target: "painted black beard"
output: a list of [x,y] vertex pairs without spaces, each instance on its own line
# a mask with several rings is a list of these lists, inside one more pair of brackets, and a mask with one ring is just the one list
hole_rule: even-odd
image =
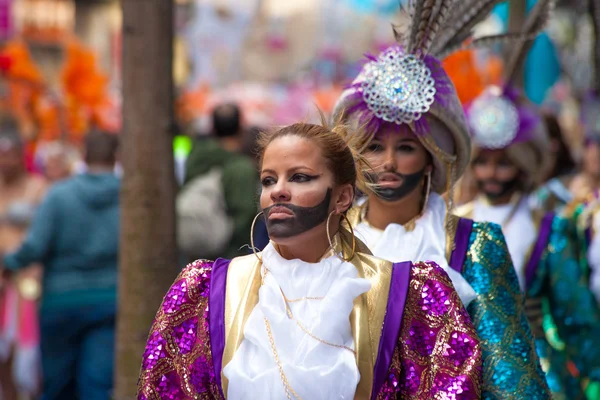
[[[423,168],[422,170],[412,174],[401,174],[396,172],[394,173],[402,182],[397,188],[384,188],[376,186],[375,191],[376,195],[384,201],[393,202],[400,200],[409,194],[417,188],[422,180],[426,172],[426,168]],[[377,184],[379,181],[378,174],[370,174],[369,179],[372,183]]]
[[[322,202],[312,207],[302,207],[291,204],[275,204],[264,209],[263,210],[269,237],[276,239],[280,239],[293,237],[303,233],[317,226],[326,221],[329,215],[329,209],[332,193],[332,189],[328,187],[325,197]],[[292,212],[295,216],[281,220],[270,220],[268,217],[272,208],[277,206],[286,208]]]
[[[488,199],[493,201],[501,198],[515,191],[519,188],[520,180],[518,176],[512,180],[506,181],[501,181],[493,179],[485,180],[481,181],[478,179],[477,184],[479,191],[483,193]],[[496,192],[489,192],[484,189],[485,185],[491,183],[492,183],[500,186],[500,190]]]

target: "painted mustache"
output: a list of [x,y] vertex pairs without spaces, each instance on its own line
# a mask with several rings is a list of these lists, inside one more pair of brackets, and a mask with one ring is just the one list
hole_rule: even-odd
[[[477,183],[478,189],[485,194],[485,196],[493,200],[503,197],[509,193],[517,189],[520,183],[520,179],[517,175],[517,177],[511,180],[505,181],[495,180],[497,179],[478,180]],[[489,185],[497,185],[499,188],[499,190],[492,192],[485,188]]]
[[[274,239],[282,239],[296,236],[316,227],[326,221],[329,215],[329,207],[332,195],[332,189],[328,188],[324,198],[319,204],[311,207],[303,207],[292,204],[284,203],[275,204],[263,209],[263,211],[266,221],[266,225],[269,236]],[[287,217],[281,218],[269,218],[274,214],[287,215]]]
[[[374,173],[367,175],[370,182],[376,185],[374,191],[377,196],[386,201],[392,202],[400,200],[415,190],[419,185],[423,179],[426,173],[426,167],[421,170],[412,174],[403,174],[396,172]],[[384,187],[377,185],[382,182],[395,180],[402,183],[396,187]]]

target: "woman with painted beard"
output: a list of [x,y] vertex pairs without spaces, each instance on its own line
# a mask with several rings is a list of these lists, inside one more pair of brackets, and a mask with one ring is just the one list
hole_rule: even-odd
[[[526,297],[526,312],[535,338],[537,351],[555,399],[585,399],[584,390],[590,390],[596,386],[600,378],[600,315],[581,269],[578,265],[571,238],[569,221],[551,212],[540,211],[531,204],[530,194],[540,183],[549,161],[549,137],[540,110],[527,99],[516,78],[521,70],[530,42],[512,47],[505,64],[503,86],[490,86],[465,108],[474,143],[470,167],[478,188],[478,198],[458,209],[456,213],[464,217],[495,222],[502,227],[521,287]],[[598,398],[590,392],[589,398]]]
[[[426,259],[435,261],[449,274],[478,331],[483,351],[483,398],[522,399],[550,399],[549,390],[534,348],[534,343],[524,310],[523,297],[500,226],[456,217],[441,196],[452,188],[469,163],[470,137],[463,110],[452,83],[435,55],[447,53],[447,48],[467,37],[456,36],[485,17],[488,13],[479,8],[479,0],[458,3],[448,21],[434,19],[431,23],[414,21],[429,33],[437,25],[444,26],[428,49],[407,34],[399,46],[391,47],[365,65],[351,87],[344,92],[337,105],[335,113],[354,127],[360,127],[368,141],[361,152],[375,169],[369,181],[377,184],[374,189],[366,191],[366,199],[350,211],[348,215],[352,227],[376,256],[393,261]],[[472,19],[464,19],[464,15],[471,15]]]
[[439,398],[480,399],[481,351],[476,333],[447,275],[434,263],[393,263],[373,257],[363,243],[341,225],[354,199],[355,188],[362,183],[365,167],[353,144],[345,140],[345,128],[338,126],[331,130],[323,126],[299,123],[262,136],[260,142],[261,207],[271,241],[262,252],[232,260],[196,261],[185,268],[166,295],[151,330],[143,360],[138,399],[311,399],[426,399]]

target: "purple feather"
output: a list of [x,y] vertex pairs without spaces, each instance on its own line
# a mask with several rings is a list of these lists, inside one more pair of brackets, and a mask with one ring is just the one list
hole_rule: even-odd
[[[379,132],[388,122],[376,116],[369,108],[363,97],[362,81],[354,81],[348,88],[353,92],[348,96],[349,103],[353,105],[346,110],[346,115],[357,115],[359,123],[365,127],[368,132]],[[429,69],[435,82],[436,93],[434,97],[434,103],[437,103],[440,107],[445,108],[456,95],[454,87],[439,60],[432,56],[426,55],[423,60],[425,64]],[[426,135],[429,131],[429,127],[423,114],[419,119],[413,122],[414,130],[417,135]],[[385,50],[380,56],[381,57],[392,52],[404,52],[400,46],[394,45]],[[374,57],[372,54],[366,54],[366,64],[373,62],[377,62],[379,58]]]
[[523,100],[524,99],[524,95],[520,89],[512,86],[505,86],[503,92],[504,96],[514,104],[517,109],[519,118],[519,126],[517,134],[511,143],[512,144],[529,141],[533,139],[535,130],[542,121],[540,114],[534,107],[534,106]]

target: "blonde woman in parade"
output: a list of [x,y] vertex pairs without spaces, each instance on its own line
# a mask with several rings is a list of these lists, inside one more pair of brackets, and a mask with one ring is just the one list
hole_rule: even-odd
[[402,260],[433,260],[448,272],[477,329],[483,351],[483,384],[482,397],[488,399],[550,399],[550,393],[537,357],[531,332],[525,313],[522,294],[500,225],[455,217],[441,196],[451,188],[469,164],[470,136],[463,110],[452,83],[436,56],[462,44],[468,38],[472,27],[487,16],[495,2],[465,1],[460,3],[436,1],[433,7],[453,7],[453,12],[445,22],[442,13],[428,23],[415,17],[412,22],[427,32],[424,37],[409,28],[400,45],[389,48],[366,64],[350,88],[345,91],[336,106],[336,114],[355,127],[363,127],[367,142],[361,152],[375,169],[370,181],[377,183],[374,190],[366,190],[366,200],[353,208],[348,215],[353,228],[376,256],[396,262]]
[[262,136],[260,142],[261,209],[265,219],[271,241],[262,252],[232,260],[196,261],[185,268],[166,295],[152,326],[142,364],[138,399],[317,399],[479,399],[481,395],[481,347],[473,326],[447,274],[433,262],[409,262],[393,263],[373,257],[363,243],[341,225],[353,201],[357,185],[363,187],[365,165],[342,125],[329,130],[326,126],[298,123]]
[[[569,233],[569,221],[551,212],[543,212],[531,206],[530,195],[539,184],[548,163],[549,149],[548,134],[539,109],[526,98],[517,78],[532,41],[522,41],[518,46],[513,45],[507,55],[504,72],[503,86],[490,86],[465,108],[474,143],[470,168],[478,189],[478,198],[458,209],[457,213],[464,217],[495,222],[502,227],[521,287],[526,297],[526,311],[535,338],[537,350],[551,390],[555,399],[579,399],[596,398],[594,392],[600,377],[600,316],[586,281],[582,275]],[[538,24],[533,18],[542,7],[539,1],[523,25],[525,29]]]

